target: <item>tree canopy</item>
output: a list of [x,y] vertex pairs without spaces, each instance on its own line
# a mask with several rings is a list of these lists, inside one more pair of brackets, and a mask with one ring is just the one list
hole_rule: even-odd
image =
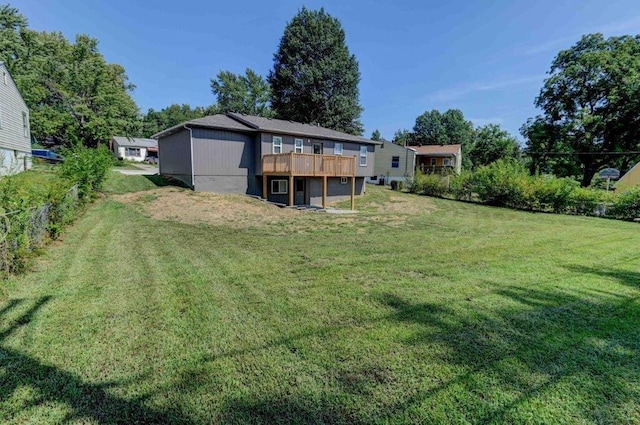
[[17,9],[0,5],[0,59],[6,63],[30,110],[31,134],[38,139],[52,138],[56,143],[69,145],[77,143],[92,146],[108,141],[115,134],[137,135],[140,130],[139,126],[138,109],[130,94],[134,87],[129,81],[123,67],[116,64],[109,64],[99,52],[97,40],[85,35],[78,35],[74,43],[69,42],[61,33],[36,32],[27,28],[27,21]]
[[489,124],[475,129],[475,135],[474,142],[468,153],[470,161],[474,168],[485,165],[488,165],[500,159],[519,159],[521,152],[520,146],[516,138],[496,124]]
[[227,71],[222,71],[217,74],[216,79],[211,79],[211,88],[213,93],[217,98],[218,109],[221,113],[236,112],[251,115],[269,117],[274,115],[269,103],[271,94],[269,85],[262,77],[251,69],[247,68],[244,75],[240,75]]
[[[552,63],[551,68],[535,104],[544,111],[544,117],[529,123],[535,126],[523,129],[529,138],[527,147],[534,151],[552,138],[559,141],[548,147],[552,150],[559,146],[576,159],[581,169],[581,185],[588,186],[600,167],[616,165],[623,169],[638,159],[638,155],[627,153],[638,151],[640,138],[640,36],[626,36],[605,38],[600,34],[584,35],[572,48],[559,52]],[[538,156],[537,161],[544,157]]]
[[315,123],[325,127],[358,135],[362,135],[363,127],[359,119],[363,109],[359,103],[359,88],[360,74],[356,57],[350,53],[345,41],[345,33],[340,22],[321,9],[312,11],[303,7],[299,12],[286,26],[277,51],[274,56],[274,65],[268,77],[272,93],[272,106],[278,117],[301,122]]
[[142,135],[145,137],[150,137],[154,134],[171,127],[184,122],[209,115],[220,113],[216,104],[208,107],[197,107],[193,108],[189,105],[185,104],[181,105],[173,104],[158,111],[150,108],[143,118],[143,126]]

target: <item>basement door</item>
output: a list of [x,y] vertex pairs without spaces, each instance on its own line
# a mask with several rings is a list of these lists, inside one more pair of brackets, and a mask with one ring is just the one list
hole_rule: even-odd
[[305,205],[305,192],[306,186],[304,178],[295,178],[294,185],[295,189],[294,196],[294,205]]

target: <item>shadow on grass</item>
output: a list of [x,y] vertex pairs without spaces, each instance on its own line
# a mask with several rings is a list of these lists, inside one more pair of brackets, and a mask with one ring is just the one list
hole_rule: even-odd
[[[458,411],[470,414],[466,419],[479,422],[506,422],[524,420],[516,415],[519,407],[548,392],[572,391],[566,404],[555,405],[557,415],[577,414],[577,421],[613,422],[624,421],[624,407],[636,403],[640,392],[631,383],[640,380],[640,359],[637,355],[640,345],[637,329],[640,324],[640,310],[635,298],[602,295],[586,297],[551,289],[527,289],[512,287],[496,291],[506,302],[493,311],[474,309],[471,302],[466,308],[424,303],[414,303],[390,293],[379,296],[378,301],[396,311],[391,318],[399,322],[421,325],[423,329],[403,341],[413,345],[439,343],[448,349],[443,361],[461,366],[467,372],[432,389],[405,400],[392,410],[406,410],[439,393],[463,389],[464,397],[458,401]],[[637,277],[624,273],[612,273],[626,282],[637,281]],[[582,407],[577,410],[571,410],[576,404]]]
[[157,174],[152,175],[144,175],[144,177],[154,184],[154,185],[158,187],[173,186],[183,188],[190,188],[185,183],[177,179],[165,178]]
[[607,278],[615,279],[621,284],[635,288],[640,288],[640,272],[619,269],[605,268],[593,268],[582,266],[568,266],[567,269],[573,272],[597,276]]
[[[42,307],[50,300],[49,296],[38,299],[27,311],[10,321],[6,316],[19,306],[24,304],[25,300],[11,300],[0,311],[0,323],[9,325],[0,332],[0,369],[3,373],[0,388],[0,403],[6,402],[15,392],[28,387],[36,391],[38,396],[26,405],[20,405],[20,409],[53,403],[63,403],[72,410],[62,421],[64,422],[87,419],[103,424],[164,423],[186,424],[191,422],[177,411],[172,409],[160,411],[147,406],[143,403],[151,395],[145,395],[129,400],[124,399],[111,395],[107,390],[125,383],[115,382],[97,385],[83,382],[79,377],[42,362],[14,349],[3,346],[4,340],[22,326],[27,325]],[[14,411],[9,415],[18,415],[21,411]],[[11,417],[4,417],[5,421],[11,420]]]

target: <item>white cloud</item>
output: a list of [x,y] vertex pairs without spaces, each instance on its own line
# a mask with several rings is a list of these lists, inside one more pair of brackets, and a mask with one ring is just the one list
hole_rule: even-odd
[[509,78],[498,80],[471,83],[448,89],[438,91],[427,96],[427,101],[434,102],[444,102],[459,99],[469,94],[477,92],[482,92],[499,90],[519,85],[529,84],[534,82],[539,83],[543,82],[544,76],[536,75],[538,76],[527,76],[515,78]]
[[500,117],[492,117],[488,118],[469,118],[469,120],[473,123],[475,127],[488,125],[489,124],[494,124],[503,125],[504,123],[504,119]]
[[576,43],[584,34],[597,33],[601,33],[606,36],[617,35],[631,31],[634,32],[640,32],[640,16],[636,17],[626,21],[611,23],[598,27],[583,31],[581,34],[574,34],[570,36],[555,39],[533,46],[524,49],[520,54],[527,56],[550,51],[557,51],[563,48],[567,48]]

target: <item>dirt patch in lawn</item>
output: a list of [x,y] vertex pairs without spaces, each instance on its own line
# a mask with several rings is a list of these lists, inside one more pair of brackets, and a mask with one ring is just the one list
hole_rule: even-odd
[[281,228],[283,232],[297,232],[301,233],[345,227],[360,226],[367,222],[395,227],[404,224],[409,215],[426,212],[425,206],[411,198],[403,196],[392,198],[390,203],[375,205],[374,212],[368,204],[368,214],[341,215],[302,211],[274,206],[253,198],[238,194],[219,194],[198,192],[172,187],[165,187],[147,191],[130,193],[110,196],[113,200],[131,205],[149,217],[159,220],[168,220],[191,224],[206,224],[226,226],[237,228],[257,228],[268,227],[272,230]]

